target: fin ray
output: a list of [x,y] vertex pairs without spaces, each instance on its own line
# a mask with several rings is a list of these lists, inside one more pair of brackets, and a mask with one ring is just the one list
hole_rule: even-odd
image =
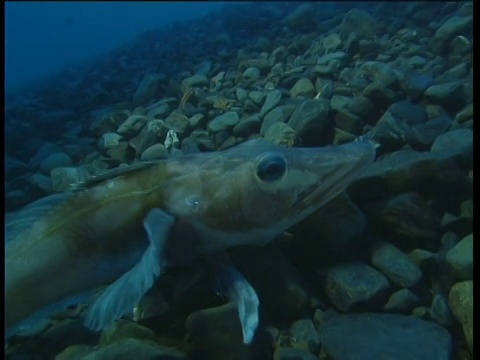
[[85,181],[72,185],[71,190],[75,192],[86,190],[107,180],[109,180],[119,176],[143,170],[151,167],[161,162],[161,160],[150,160],[139,162],[126,166],[122,166],[112,169],[106,171],[100,174],[90,176]]
[[229,300],[237,304],[237,307],[240,321],[242,328],[243,342],[247,344],[251,343],[253,339],[259,323],[259,317],[258,312],[259,304],[259,300],[254,288],[249,283],[245,277],[240,273],[226,255],[224,256],[223,263],[218,269],[219,273],[217,279],[220,291],[227,296]]
[[168,231],[175,218],[159,209],[152,209],[147,216],[144,222],[144,225],[150,244],[144,253],[141,259],[135,266],[106,288],[92,306],[87,316],[85,323],[87,327],[93,330],[99,330],[104,329],[122,316],[136,305],[142,297],[152,286],[156,278],[160,275],[163,249],[168,237]]

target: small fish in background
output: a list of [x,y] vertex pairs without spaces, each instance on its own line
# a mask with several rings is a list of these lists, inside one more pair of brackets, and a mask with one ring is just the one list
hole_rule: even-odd
[[109,284],[90,306],[85,325],[94,330],[104,329],[134,308],[164,270],[172,266],[188,263],[203,255],[211,258],[221,292],[237,305],[244,343],[251,343],[259,322],[258,313],[259,299],[253,288],[227,257],[225,250],[238,245],[266,245],[282,232],[303,219],[345,189],[358,174],[374,161],[376,145],[365,139],[338,146],[319,148],[285,148],[258,138],[224,151],[183,155],[115,170],[92,180],[81,189],[70,193],[52,195],[27,206],[6,224],[5,271],[6,326],[7,334],[47,316],[60,307],[88,300],[97,288]]

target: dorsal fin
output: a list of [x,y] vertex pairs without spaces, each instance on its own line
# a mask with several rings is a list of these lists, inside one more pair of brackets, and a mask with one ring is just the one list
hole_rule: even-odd
[[151,167],[163,161],[161,160],[150,160],[152,161],[137,162],[137,163],[125,166],[121,166],[107,171],[103,173],[89,177],[88,179],[82,182],[72,185],[71,190],[76,192],[77,191],[82,191],[104,182],[104,181],[112,179],[118,176],[146,169]]
[[149,168],[162,160],[158,161],[139,162],[130,166],[116,168],[99,175],[91,178],[80,184],[72,186],[71,190],[67,192],[54,194],[40,199],[26,206],[17,212],[6,214],[5,219],[5,243],[14,239],[22,232],[32,227],[36,222],[61,203],[70,199],[79,192],[84,191],[103,182],[125,174],[143,170]]

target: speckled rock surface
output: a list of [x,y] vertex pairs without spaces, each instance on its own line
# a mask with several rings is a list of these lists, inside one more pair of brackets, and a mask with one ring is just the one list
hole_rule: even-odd
[[414,317],[390,314],[364,313],[366,314],[333,315],[322,322],[319,329],[319,335],[326,353],[336,359],[379,359],[383,357],[397,358],[399,353],[405,359],[449,359],[451,350],[451,338],[449,332],[435,324],[418,319]]

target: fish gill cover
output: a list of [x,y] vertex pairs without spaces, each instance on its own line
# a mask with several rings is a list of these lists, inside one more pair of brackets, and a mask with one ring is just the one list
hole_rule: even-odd
[[[60,299],[6,341],[6,359],[137,358],[179,358],[226,359],[234,355],[242,359],[297,357],[424,359],[473,358],[473,61],[473,2],[458,2],[340,2],[171,3],[129,4],[130,17],[114,18],[121,3],[75,3],[73,13],[65,3],[7,3],[6,12],[5,196],[7,251],[22,246],[22,234],[47,234],[45,218],[53,229],[70,220],[69,204],[82,204],[98,215],[70,223],[67,234],[55,235],[71,247],[82,239],[79,255],[95,251],[101,231],[129,241],[102,254],[105,266],[87,274],[120,273],[88,296]],[[263,191],[250,202],[250,219],[262,221],[288,203],[280,185],[290,168],[289,155],[303,150],[354,149],[359,137],[362,143],[377,144],[375,162],[340,184],[345,188],[309,216],[278,235],[266,246],[222,244],[241,237],[232,231],[215,232],[212,225],[181,226],[209,202],[190,189],[241,199],[248,192],[246,176],[226,177],[227,171],[248,170]],[[130,203],[118,202],[114,218],[106,200],[139,195],[146,184],[162,192],[168,185],[170,202],[162,198],[159,208],[144,212]],[[31,28],[9,24],[29,24],[38,13],[50,15],[54,33],[28,45],[39,60],[16,58]],[[62,282],[44,286],[28,277],[22,284],[22,298],[12,298],[15,310],[27,299],[47,298]],[[98,320],[115,305],[122,318],[98,334],[83,325],[92,305]],[[6,278],[18,279],[33,264],[62,252],[32,240],[42,250],[12,271],[6,265]],[[216,241],[207,251],[229,248],[226,252],[193,258],[198,234]],[[218,222],[242,220],[225,203],[217,208]],[[190,260],[171,267],[157,267],[165,249],[172,256]],[[264,155],[259,137],[286,150]],[[239,159],[247,144],[255,144],[254,156],[228,162],[223,154]],[[296,169],[304,169],[293,179],[309,183],[308,167],[296,161]],[[185,194],[175,190],[187,175],[195,179]],[[139,236],[140,246],[130,248],[131,240],[124,228]],[[205,183],[196,167],[215,175]],[[93,35],[90,21],[106,20]],[[69,274],[65,268],[47,268],[50,274]],[[63,38],[59,54],[48,46]],[[179,16],[176,21],[166,23],[168,11]],[[184,238],[184,247],[172,244],[172,238]],[[119,299],[125,290],[135,304]],[[26,67],[46,68],[44,72],[27,72]],[[305,196],[306,202],[320,204],[319,198]],[[264,192],[278,195],[278,202]]]

